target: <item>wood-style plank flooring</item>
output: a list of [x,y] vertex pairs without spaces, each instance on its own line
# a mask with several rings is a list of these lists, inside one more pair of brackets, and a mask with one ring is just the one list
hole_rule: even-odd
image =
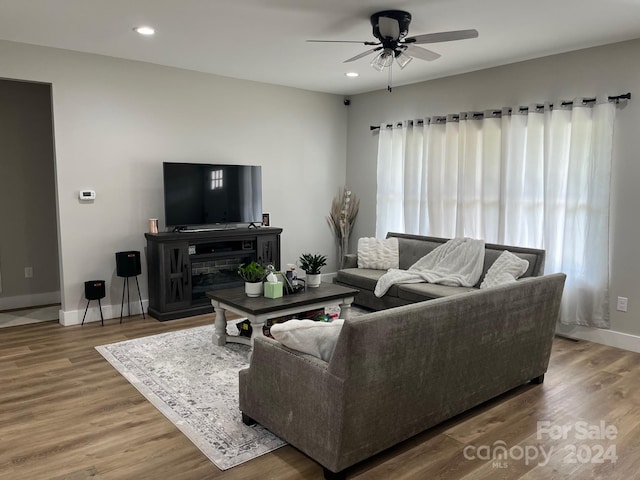
[[[131,316],[121,326],[117,319],[67,328],[51,322],[0,329],[0,479],[175,479],[322,479],[322,468],[290,445],[222,473],[188,439],[100,356],[94,346],[211,323],[214,315],[164,322]],[[549,370],[543,385],[525,385],[407,441],[348,470],[348,478],[363,480],[386,479],[615,479],[626,480],[640,478],[640,354],[586,342],[556,338]],[[583,425],[590,432],[602,423],[617,429],[614,439],[582,439],[576,429]],[[538,440],[538,423],[547,421],[556,426],[572,427],[564,438],[554,439],[544,432]],[[540,453],[541,448],[550,453],[549,463],[541,465],[542,457],[528,461],[518,455],[523,452]],[[485,461],[485,455],[498,451],[498,445],[509,450],[505,459]]]

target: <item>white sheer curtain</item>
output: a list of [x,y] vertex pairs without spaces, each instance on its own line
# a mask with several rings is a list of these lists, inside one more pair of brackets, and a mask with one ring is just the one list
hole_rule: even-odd
[[379,142],[377,164],[377,192],[376,237],[385,238],[387,231],[404,231],[404,162],[405,128],[394,128],[390,125],[381,125],[379,133]]
[[609,328],[608,294],[609,276],[609,189],[615,105],[607,101],[592,104],[576,98],[572,105],[560,104],[508,109],[426,119],[423,123],[406,121],[401,127],[381,126],[379,134],[377,212],[376,236],[383,238],[389,230],[446,237],[463,236],[482,238],[489,242],[546,249],[545,273],[562,272],[567,274],[561,319],[565,323]]

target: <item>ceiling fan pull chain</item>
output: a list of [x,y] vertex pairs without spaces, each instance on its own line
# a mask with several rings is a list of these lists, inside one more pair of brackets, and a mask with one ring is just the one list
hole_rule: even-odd
[[390,93],[392,90],[392,72],[393,62],[389,65],[388,70],[388,86],[387,88]]

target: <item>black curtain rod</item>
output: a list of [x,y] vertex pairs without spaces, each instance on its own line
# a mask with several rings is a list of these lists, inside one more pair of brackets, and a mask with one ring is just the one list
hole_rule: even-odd
[[[611,102],[619,103],[619,101],[624,99],[629,100],[631,99],[631,94],[629,91],[628,93],[614,96],[608,96],[608,101]],[[586,98],[581,102],[584,104],[592,103],[596,102],[597,98]],[[479,118],[484,116],[484,114],[479,112],[468,112],[475,118]],[[560,106],[564,107],[573,105],[574,101],[563,101]],[[519,107],[519,112],[524,112],[529,110],[529,107]],[[492,110],[493,115],[498,115],[502,113],[502,110]],[[371,125],[369,130],[378,130],[381,126],[375,126]],[[423,119],[414,121],[419,125],[424,123]],[[459,120],[459,115],[454,115],[451,117],[455,120]],[[537,105],[537,109],[543,109],[545,105]],[[401,127],[404,123],[399,122],[394,126]],[[553,109],[553,104],[548,105]],[[387,128],[392,128],[392,124]],[[511,113],[511,109],[509,109],[509,113]]]

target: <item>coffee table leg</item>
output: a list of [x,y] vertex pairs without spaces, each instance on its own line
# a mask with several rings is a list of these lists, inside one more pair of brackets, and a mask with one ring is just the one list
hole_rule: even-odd
[[258,321],[254,319],[255,320],[251,320],[252,333],[251,338],[251,345],[253,348],[254,341],[257,335],[258,336],[263,336],[263,330],[264,324],[265,322],[258,323]]
[[218,346],[222,346],[226,344],[226,327],[227,323],[225,309],[221,307],[218,303],[214,303],[214,308],[216,315],[214,324],[215,330],[213,336],[213,344]]
[[346,319],[350,318],[351,304],[353,301],[353,297],[349,297],[351,298],[342,299],[342,302],[339,304],[340,308],[340,313],[339,318]]

